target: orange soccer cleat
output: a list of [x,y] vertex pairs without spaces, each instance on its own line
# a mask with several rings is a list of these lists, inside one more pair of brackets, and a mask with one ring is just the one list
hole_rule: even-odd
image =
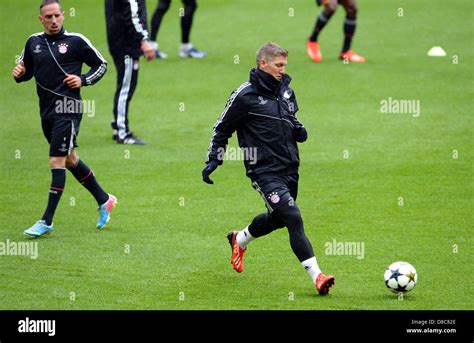
[[361,63],[366,61],[367,60],[363,57],[359,55],[352,50],[347,50],[349,51],[343,52],[341,53],[339,57],[342,60],[350,62],[359,62]]
[[228,239],[232,250],[231,263],[236,271],[239,273],[243,272],[244,266],[244,262],[243,258],[246,251],[246,249],[242,249],[237,242],[236,237],[238,232],[236,231],[231,231],[227,236]]
[[331,275],[327,276],[321,272],[317,277],[316,280],[316,288],[319,294],[321,295],[325,295],[329,293],[329,289],[335,284],[335,280],[333,276]]
[[317,63],[322,61],[322,56],[318,42],[313,42],[308,40],[307,43],[307,51],[308,55],[311,59],[313,61]]

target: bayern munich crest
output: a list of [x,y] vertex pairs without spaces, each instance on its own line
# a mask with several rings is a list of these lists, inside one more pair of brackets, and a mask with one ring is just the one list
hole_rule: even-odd
[[271,202],[275,204],[279,202],[280,201],[280,197],[279,196],[276,192],[272,192],[269,196]]
[[60,44],[58,45],[58,49],[61,54],[65,54],[68,50],[68,45],[63,43],[64,44]]

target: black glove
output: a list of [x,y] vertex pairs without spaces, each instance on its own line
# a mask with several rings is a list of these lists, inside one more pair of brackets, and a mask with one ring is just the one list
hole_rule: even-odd
[[298,142],[304,142],[306,141],[308,136],[307,131],[304,126],[300,126],[298,127],[294,127],[293,132],[293,138]]
[[202,171],[202,175],[203,181],[209,184],[214,184],[214,183],[209,177],[210,174],[215,170],[216,170],[219,164],[219,162],[215,160],[211,160]]

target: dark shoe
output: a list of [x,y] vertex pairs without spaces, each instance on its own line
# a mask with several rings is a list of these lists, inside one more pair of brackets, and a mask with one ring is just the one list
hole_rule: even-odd
[[136,136],[132,134],[131,134],[127,136],[123,139],[117,138],[117,142],[118,144],[135,145],[144,145],[147,143]]

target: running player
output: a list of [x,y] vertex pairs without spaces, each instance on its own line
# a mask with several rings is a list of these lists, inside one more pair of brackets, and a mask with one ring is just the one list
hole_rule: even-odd
[[308,132],[295,115],[298,110],[295,94],[289,85],[291,78],[286,72],[288,51],[273,43],[267,43],[258,50],[256,55],[257,67],[251,70],[249,82],[245,82],[232,93],[221,116],[214,127],[213,133],[209,147],[205,167],[202,172],[203,181],[209,184],[214,184],[209,176],[223,161],[223,153],[232,134],[236,131],[240,147],[243,151],[256,150],[256,159],[246,158],[244,162],[247,174],[254,188],[262,197],[267,208],[267,212],[257,215],[247,227],[240,231],[231,231],[227,237],[232,249],[231,262],[235,270],[240,274],[244,269],[244,255],[250,242],[255,239],[269,234],[277,229],[287,227],[291,247],[302,266],[308,273],[318,293],[322,295],[327,294],[335,281],[333,276],[321,272],[310,241],[305,234],[302,216],[296,202],[299,177],[298,171],[299,161],[298,143],[306,142]]
[[[23,233],[31,237],[38,237],[51,232],[53,228],[53,217],[65,186],[67,168],[73,175],[95,198],[99,206],[99,219],[97,223],[97,228],[102,230],[110,218],[110,213],[117,201],[115,197],[105,192],[98,183],[91,170],[79,157],[75,149],[77,145],[76,141],[82,116],[82,100],[80,94],[80,87],[92,85],[99,81],[105,73],[107,68],[106,62],[102,56],[86,37],[80,34],[67,32],[63,27],[64,15],[58,0],[43,0],[40,6],[40,14],[39,19],[44,27],[44,32],[31,35],[27,41],[19,62],[11,72],[17,83],[28,81],[34,76],[40,101],[40,113],[43,132],[50,146],[49,159],[52,176],[47,207],[42,218]],[[92,68],[86,73],[81,75],[81,68],[84,63]]]

